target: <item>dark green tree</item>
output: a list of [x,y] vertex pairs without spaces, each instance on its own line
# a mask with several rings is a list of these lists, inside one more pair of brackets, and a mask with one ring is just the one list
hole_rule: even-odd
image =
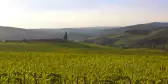
[[64,39],[66,42],[68,39],[68,37],[67,32],[65,32]]
[[27,40],[25,38],[21,41],[23,42],[27,42]]

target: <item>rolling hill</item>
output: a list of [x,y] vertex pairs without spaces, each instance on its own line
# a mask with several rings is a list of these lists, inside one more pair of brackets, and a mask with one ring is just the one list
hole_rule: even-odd
[[[66,31],[67,33],[68,31],[68,39],[70,40],[74,40],[83,41],[88,39],[89,38],[95,37],[101,35],[99,36],[104,35],[108,33],[106,30],[111,29],[113,30],[114,28],[114,30],[118,28],[116,27],[82,27],[80,28],[69,28],[55,29],[32,29],[32,31],[40,31],[49,33],[53,34],[57,34],[55,35],[62,37]],[[115,31],[114,33],[116,33]]]
[[2,27],[1,25],[0,30],[0,40],[19,40],[28,39],[26,40],[33,39],[47,39],[56,38],[60,38],[54,34],[52,34],[45,32],[35,31],[18,28],[10,27]]
[[26,40],[33,39],[50,39],[63,38],[63,37],[66,31],[67,33],[68,31],[68,40],[83,41],[88,39],[89,38],[95,37],[95,36],[107,34],[105,33],[107,32],[103,30],[110,29],[114,28],[112,27],[91,27],[75,28],[71,28],[55,29],[46,29],[48,28],[44,29],[26,29],[10,27],[6,27],[0,26],[0,38],[1,42],[3,40],[19,40],[28,39]]
[[167,48],[168,42],[168,23],[164,23],[154,22],[155,23],[141,24],[130,26],[119,28],[119,29],[123,31],[119,33],[121,34],[109,34],[105,35],[95,38],[89,38],[91,39],[84,41],[86,42],[98,44],[105,45],[120,47],[125,47],[129,48],[136,47],[142,47],[159,48]]
[[136,47],[141,47],[160,48],[167,48],[168,42],[168,23],[156,22],[152,22],[154,23],[140,24],[118,28],[110,27],[94,27],[74,28],[54,29],[25,29],[9,27],[0,27],[0,40],[21,40],[28,39],[26,40],[35,39],[56,39],[61,38],[64,36],[64,32],[68,32],[68,40],[83,41],[85,42],[98,44],[111,46],[120,47],[125,47],[129,48]]

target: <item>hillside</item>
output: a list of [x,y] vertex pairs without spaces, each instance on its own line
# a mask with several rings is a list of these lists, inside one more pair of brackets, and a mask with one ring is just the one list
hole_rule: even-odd
[[[26,29],[18,28],[10,27],[6,27],[0,26],[0,39],[1,41],[6,40],[19,40],[28,39],[26,40],[33,39],[52,39],[63,38],[65,32],[68,32],[68,40],[75,40],[82,41],[92,37],[96,36],[100,34],[103,34],[103,28],[96,27],[84,28],[79,29],[75,28],[71,28],[57,29]],[[107,27],[107,28],[111,28],[112,27]],[[104,28],[106,29],[106,27]]]
[[86,42],[98,44],[105,45],[120,47],[125,47],[129,48],[136,47],[142,47],[159,48],[165,48],[167,47],[168,39],[167,41],[168,35],[168,25],[167,25],[168,23],[160,23],[154,22],[156,23],[140,24],[131,26],[123,27],[119,30],[125,29],[119,34],[109,34],[105,35],[95,38],[91,38],[88,40],[86,40]]
[[0,30],[0,40],[19,40],[28,39],[26,40],[31,39],[49,39],[54,38],[58,38],[61,36],[56,36],[55,34],[51,34],[46,32],[35,31],[18,28],[8,27],[2,27],[1,25]]
[[26,42],[7,42],[3,43],[5,42],[0,42],[0,51],[13,52],[71,52],[73,50],[80,50],[84,49],[85,50],[89,50],[87,49],[95,51],[99,49],[106,49],[104,50],[108,49],[109,50],[114,48],[106,46],[92,44],[82,43],[73,42],[69,41],[70,42],[62,41],[52,42],[36,41],[30,41]]
[[28,39],[26,40],[35,39],[56,39],[61,38],[63,37],[65,32],[68,32],[68,40],[77,41],[83,41],[85,42],[98,44],[111,46],[118,47],[125,47],[129,48],[136,47],[150,47],[155,48],[153,47],[159,48],[163,48],[167,47],[167,37],[168,31],[167,33],[168,27],[168,23],[154,22],[155,23],[140,24],[129,26],[117,28],[113,27],[90,27],[76,28],[72,28],[54,29],[25,29],[9,27],[0,27],[0,39],[1,41],[6,40],[21,40]]
[[[117,29],[116,27],[90,27],[74,28],[70,28],[54,29],[50,29],[46,28],[42,29],[26,29],[10,27],[5,27],[1,26],[0,29],[0,40],[15,40],[32,39],[50,39],[61,38],[63,37],[65,32],[68,32],[68,40],[83,41],[88,39],[89,38],[96,37],[94,36],[104,35],[108,33],[107,31],[108,29],[115,30],[114,34],[116,34],[118,30]],[[110,33],[112,33],[111,31]]]
[[[89,38],[96,37],[94,36],[104,35],[108,33],[106,30],[111,29],[113,30],[114,28],[114,30],[118,28],[115,27],[83,27],[79,28],[69,28],[55,29],[32,29],[32,31],[40,31],[49,33],[53,34],[57,34],[56,35],[61,37],[62,36],[63,36],[65,32],[68,32],[68,36],[69,40],[74,40],[83,41],[88,39]],[[116,33],[115,31],[114,33]]]

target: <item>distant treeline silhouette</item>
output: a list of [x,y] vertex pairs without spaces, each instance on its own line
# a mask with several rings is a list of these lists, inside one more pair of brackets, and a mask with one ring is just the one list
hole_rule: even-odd
[[58,38],[44,39],[28,39],[24,38],[21,40],[4,40],[0,42],[24,42],[37,41],[50,42],[59,42],[68,41],[68,35],[66,31],[65,34],[63,38]]
[[57,39],[59,38],[55,39],[29,39],[17,40],[4,40],[1,42],[26,42],[37,41],[50,42],[65,41],[62,39]]

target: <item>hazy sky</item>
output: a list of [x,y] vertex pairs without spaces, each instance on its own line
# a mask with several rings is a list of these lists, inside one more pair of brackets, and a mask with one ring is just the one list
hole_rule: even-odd
[[79,27],[98,26],[122,26],[135,24],[139,23],[158,22],[168,22],[168,0],[0,0],[0,25],[3,26],[9,26],[27,28],[52,28],[73,27]]

